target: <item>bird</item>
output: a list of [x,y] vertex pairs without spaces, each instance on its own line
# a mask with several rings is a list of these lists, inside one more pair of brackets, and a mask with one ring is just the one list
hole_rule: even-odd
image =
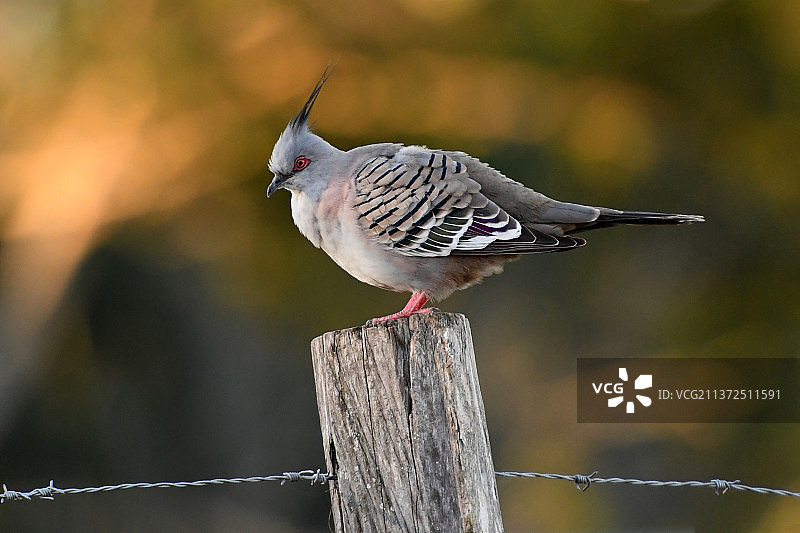
[[269,158],[268,168],[274,177],[265,191],[268,198],[281,188],[291,192],[291,217],[302,234],[315,246],[326,252],[340,267],[360,281],[387,290],[412,293],[403,310],[367,321],[370,325],[434,310],[425,306],[428,301],[438,301],[493,274],[501,272],[505,263],[527,254],[561,252],[581,247],[587,242],[575,233],[601,228],[630,224],[674,225],[704,221],[704,216],[609,209],[554,200],[521,184],[467,153],[394,143],[371,144],[341,151],[313,132],[309,124],[310,113],[331,72],[327,67],[302,108],[294,115],[280,135]]

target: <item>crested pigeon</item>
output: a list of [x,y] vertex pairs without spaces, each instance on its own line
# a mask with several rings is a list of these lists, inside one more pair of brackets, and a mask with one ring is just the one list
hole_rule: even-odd
[[368,322],[374,323],[431,311],[424,306],[428,300],[440,300],[489,276],[502,271],[503,264],[524,254],[566,251],[585,245],[585,240],[572,235],[578,232],[622,224],[679,224],[704,221],[703,216],[618,210],[557,201],[522,185],[466,153],[391,143],[370,144],[343,152],[312,132],[307,119],[328,76],[327,68],[306,102],[283,131],[273,149],[267,168],[275,175],[267,190],[268,197],[280,188],[291,191],[291,212],[295,225],[316,247],[321,248],[342,268],[360,281],[380,288],[413,293],[403,310]]

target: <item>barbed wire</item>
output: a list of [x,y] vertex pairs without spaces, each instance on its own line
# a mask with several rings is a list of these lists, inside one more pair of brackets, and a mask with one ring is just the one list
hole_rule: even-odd
[[270,481],[280,481],[282,486],[285,482],[310,481],[312,485],[319,483],[323,485],[330,481],[334,481],[336,476],[316,470],[304,470],[297,472],[286,472],[276,475],[230,478],[218,478],[206,480],[174,482],[136,483],[126,483],[115,485],[106,485],[98,487],[72,488],[56,488],[52,479],[47,487],[38,488],[28,492],[21,492],[10,490],[3,484],[3,491],[0,495],[0,504],[12,500],[31,500],[35,498],[53,500],[55,495],[106,492],[139,488],[171,488],[198,487],[212,485],[251,483]]
[[[253,483],[269,481],[280,481],[282,486],[287,482],[308,481],[312,484],[324,485],[337,479],[335,474],[325,473],[319,469],[284,473],[275,475],[231,478],[219,478],[195,481],[143,483],[128,483],[80,488],[56,488],[52,479],[48,486],[25,492],[10,490],[3,484],[3,491],[0,495],[0,504],[14,500],[27,500],[40,499],[53,500],[55,495],[106,492],[139,488],[178,488],[228,484]],[[716,495],[722,495],[731,489],[770,495],[779,495],[800,498],[800,492],[762,487],[755,487],[744,484],[737,480],[731,481],[720,479],[713,479],[709,481],[666,481],[613,477],[607,478],[597,477],[597,471],[588,475],[506,471],[502,471],[494,473],[501,477],[535,478],[567,480],[573,482],[578,490],[585,492],[592,484],[611,483],[630,484],[640,486],[690,487],[706,487],[714,489]]]
[[578,490],[585,492],[593,483],[618,483],[642,486],[689,487],[708,487],[713,489],[717,495],[723,495],[730,489],[746,491],[755,493],[786,496],[800,498],[800,492],[771,488],[750,486],[742,483],[738,480],[731,481],[720,479],[713,479],[709,481],[665,481],[615,477],[605,478],[597,477],[598,471],[588,475],[578,474],[568,475],[551,473],[519,472],[508,471],[510,472],[496,472],[496,476],[509,477],[559,479],[572,481]]

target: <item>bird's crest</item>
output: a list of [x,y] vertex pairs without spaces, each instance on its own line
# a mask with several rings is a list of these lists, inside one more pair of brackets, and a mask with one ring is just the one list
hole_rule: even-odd
[[321,90],[335,67],[335,66],[328,65],[325,69],[320,79],[317,83],[311,94],[299,112],[290,120],[289,125],[292,130],[297,131],[308,127],[308,121],[311,110]]

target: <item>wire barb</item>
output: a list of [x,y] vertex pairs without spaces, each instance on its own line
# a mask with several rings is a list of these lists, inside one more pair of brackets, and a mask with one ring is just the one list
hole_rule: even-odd
[[712,479],[711,481],[714,485],[714,490],[717,495],[723,495],[735,484],[739,484],[741,480],[729,481],[721,479]]
[[580,474],[576,474],[573,476],[576,488],[582,492],[586,491],[594,480],[594,476],[598,475],[598,471],[594,471],[588,476]]

